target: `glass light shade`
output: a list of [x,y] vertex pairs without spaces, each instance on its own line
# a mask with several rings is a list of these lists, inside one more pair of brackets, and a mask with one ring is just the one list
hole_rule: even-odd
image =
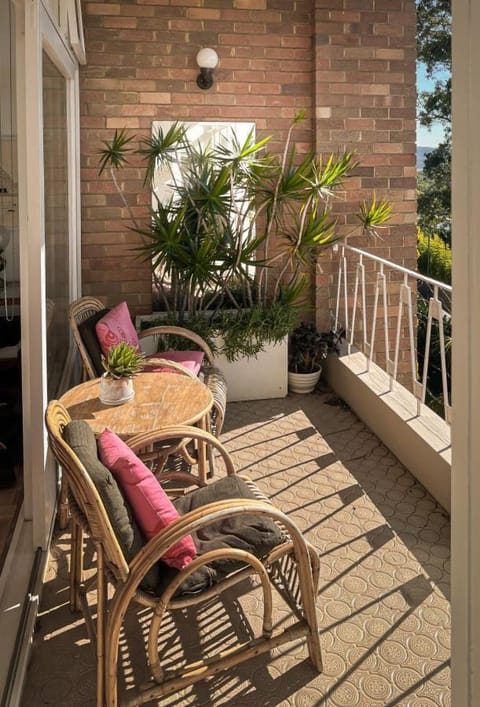
[[213,69],[217,66],[218,62],[218,56],[215,50],[210,48],[202,48],[197,54],[196,58],[197,64],[200,68]]

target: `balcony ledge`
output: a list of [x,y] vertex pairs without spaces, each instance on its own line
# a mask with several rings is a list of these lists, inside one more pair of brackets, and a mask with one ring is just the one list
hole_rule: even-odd
[[368,370],[368,360],[364,354],[359,351],[337,357],[329,357],[326,367],[329,384],[335,391],[356,413],[398,458],[401,462],[429,491],[445,510],[450,511],[451,449],[450,428],[446,422],[424,405],[421,406],[421,415],[417,411],[417,400],[411,393],[394,380],[391,391],[389,376],[372,361]]

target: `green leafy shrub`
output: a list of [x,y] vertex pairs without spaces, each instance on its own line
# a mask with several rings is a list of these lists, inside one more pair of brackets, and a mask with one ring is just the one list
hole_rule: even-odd
[[450,248],[443,239],[436,235],[430,237],[425,234],[419,227],[417,230],[417,263],[418,271],[423,274],[445,283],[451,284],[451,277],[452,253]]

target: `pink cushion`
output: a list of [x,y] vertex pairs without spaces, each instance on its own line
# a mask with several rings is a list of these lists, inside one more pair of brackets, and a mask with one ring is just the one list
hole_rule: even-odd
[[[146,357],[149,358],[162,358],[180,363],[196,375],[198,375],[199,372],[204,359],[204,353],[201,351],[168,351],[164,352],[159,352]],[[159,371],[165,371],[175,373],[175,369],[169,369],[161,366],[149,365],[147,364],[143,369],[150,372]]]
[[[113,432],[107,428],[101,435],[98,441],[99,456],[102,462],[112,473],[120,487],[132,510],[136,520],[144,535],[148,539],[155,537],[161,530],[180,517],[177,511],[154,475],[125,443]],[[187,566],[196,555],[196,547],[190,535],[183,538],[173,545],[162,558],[165,563],[180,570]]]
[[126,302],[122,302],[112,309],[103,317],[98,321],[95,327],[96,333],[103,355],[107,356],[109,349],[120,342],[127,342],[139,349],[139,339],[131,318]]

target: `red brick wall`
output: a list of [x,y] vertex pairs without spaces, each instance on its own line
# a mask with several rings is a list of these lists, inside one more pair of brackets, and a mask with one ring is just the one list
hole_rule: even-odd
[[[337,206],[340,227],[345,234],[353,230],[357,235],[349,239],[349,244],[372,251],[377,255],[416,270],[416,167],[415,102],[416,17],[414,0],[315,0],[315,51],[317,71],[315,78],[316,130],[316,148],[319,153],[354,148],[360,164],[355,177],[349,181],[345,201]],[[382,240],[367,240],[355,231],[355,214],[359,201],[370,198],[373,190],[393,203],[393,214],[389,228],[382,230]],[[322,272],[317,275],[316,302],[317,324],[323,329],[328,328],[335,309],[336,286],[338,263],[336,256],[332,254],[322,261]],[[386,270],[388,284],[390,358],[396,333],[399,291],[399,275]],[[398,364],[399,379],[408,387],[411,374],[409,338],[405,314]],[[367,261],[367,341],[371,337],[375,276],[373,263]],[[377,313],[376,359],[381,365],[386,357],[382,306]],[[362,311],[357,311],[356,326],[356,344],[361,340]],[[353,299],[354,272],[350,272],[349,298]],[[341,313],[340,323],[345,324]]]
[[[113,130],[124,126],[144,135],[150,135],[152,120],[247,120],[256,122],[258,136],[274,133],[282,140],[297,109],[306,108],[311,119],[296,136],[309,147],[312,142],[313,9],[311,2],[299,0],[160,0],[141,2],[126,1],[99,3],[88,0],[83,5],[88,65],[81,70],[82,233],[82,269],[84,294],[96,294],[112,304],[125,296],[135,311],[148,312],[151,308],[151,284],[148,266],[133,259],[130,249],[140,241],[130,230],[127,215],[107,176],[97,177],[97,151],[102,140],[111,137]],[[215,47],[220,59],[213,88],[205,92],[196,87],[196,53],[203,46]],[[128,195],[140,215],[149,199],[134,168],[126,174]]]
[[[315,52],[317,71],[315,78],[316,128],[316,149],[320,152],[355,148],[360,165],[356,172],[357,177],[350,180],[345,201],[337,207],[343,232],[349,233],[356,222],[353,216],[360,200],[369,199],[374,189],[378,197],[385,197],[393,203],[393,214],[390,227],[382,232],[382,240],[374,241],[357,236],[349,239],[349,244],[361,248],[375,249],[375,254],[416,270],[416,153],[415,116],[416,88],[415,84],[416,26],[415,4],[413,0],[315,0]],[[317,278],[317,309],[321,326],[328,324],[328,314],[325,305],[332,293],[332,282],[338,266],[333,257],[322,263],[323,272]],[[334,304],[331,297],[330,311]]]
[[[82,242],[83,292],[101,297],[110,305],[125,297],[137,313],[151,310],[151,286],[149,266],[136,259],[132,249],[140,239],[129,230],[130,220],[107,174],[98,177],[97,154],[102,139],[110,138],[115,128],[125,127],[145,136],[150,134],[152,120],[254,120],[258,136],[273,133],[282,141],[297,110],[306,108],[309,118],[295,135],[305,151],[314,144],[321,153],[356,148],[363,165],[350,183],[349,200],[338,205],[346,222],[354,200],[373,188],[395,201],[395,214],[391,237],[379,246],[381,253],[412,265],[415,255],[415,60],[415,6],[413,0],[136,0],[99,3],[83,0],[87,64],[81,71]],[[215,47],[220,59],[213,88],[204,92],[196,87],[196,52],[203,46]],[[122,173],[124,190],[137,215],[144,218],[150,195],[142,187],[142,176],[134,165]],[[332,276],[332,267],[326,258],[318,282],[317,306],[328,317],[328,289]]]

